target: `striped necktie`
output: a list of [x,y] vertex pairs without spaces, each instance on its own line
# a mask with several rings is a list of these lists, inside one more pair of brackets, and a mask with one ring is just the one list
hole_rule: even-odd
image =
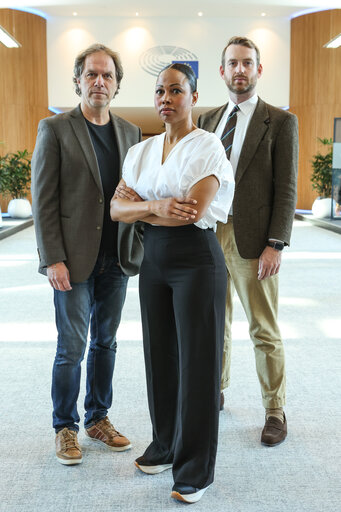
[[221,141],[225,149],[227,159],[231,158],[230,157],[233,141],[236,126],[237,118],[237,113],[240,109],[236,104],[230,113],[227,120],[221,139]]

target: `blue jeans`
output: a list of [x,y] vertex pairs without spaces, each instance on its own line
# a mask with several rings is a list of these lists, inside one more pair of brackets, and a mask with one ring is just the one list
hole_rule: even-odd
[[71,283],[72,290],[65,292],[54,290],[54,301],[58,334],[57,349],[53,367],[52,380],[53,426],[57,432],[66,427],[78,431],[80,418],[77,409],[77,401],[80,387],[81,365],[86,348],[88,332],[90,324],[90,344],[87,361],[87,370],[85,408],[85,427],[88,428],[106,416],[112,403],[112,382],[117,345],[116,340],[116,333],[120,322],[123,305],[125,300],[128,277],[122,272],[115,257],[100,255],[92,273],[86,281],[79,283]]

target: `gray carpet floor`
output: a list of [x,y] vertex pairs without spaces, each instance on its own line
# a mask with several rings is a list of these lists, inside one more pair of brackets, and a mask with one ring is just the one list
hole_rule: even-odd
[[[236,298],[231,386],[225,394],[225,409],[220,415],[220,432],[215,481],[199,503],[192,505],[196,511],[270,512],[334,512],[340,509],[341,490],[340,445],[341,414],[340,409],[341,325],[341,236],[303,222],[295,221],[292,246],[284,251],[281,273],[280,302],[280,325],[286,348],[288,438],[279,447],[271,448],[261,447],[260,438],[264,417],[254,363],[253,351],[244,314]],[[133,465],[134,459],[141,454],[150,441],[151,430],[147,406],[136,278],[130,280],[122,322],[118,336],[119,344],[114,380],[114,403],[109,416],[117,429],[130,438],[134,446],[129,452],[113,453],[86,438],[81,427],[79,439],[84,451],[83,464],[72,467],[63,466],[55,460],[54,435],[51,424],[50,377],[55,348],[55,329],[51,290],[44,277],[37,274],[37,262],[33,227],[0,241],[0,512],[126,512],[175,512],[187,506],[173,501],[170,497],[172,478],[170,471],[154,476],[142,475]],[[83,416],[84,382],[83,373],[82,391],[79,401],[79,413]]]

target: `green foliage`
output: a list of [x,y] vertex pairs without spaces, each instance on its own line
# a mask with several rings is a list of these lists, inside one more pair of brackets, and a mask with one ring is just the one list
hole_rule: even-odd
[[13,153],[9,153],[4,156],[0,156],[0,193],[7,195],[13,198],[23,198],[27,196],[28,192],[28,186],[31,180],[31,164],[30,155],[26,149],[24,150]]
[[312,163],[313,170],[311,178],[312,188],[317,191],[320,197],[326,198],[331,197],[332,179],[332,162],[333,150],[332,139],[323,138],[325,139],[318,138],[320,143],[327,147],[329,146],[328,152],[324,155],[317,153],[314,157],[311,163]]

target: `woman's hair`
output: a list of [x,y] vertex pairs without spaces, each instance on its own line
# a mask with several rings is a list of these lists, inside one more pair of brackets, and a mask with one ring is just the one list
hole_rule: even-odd
[[173,63],[164,67],[160,72],[158,76],[163,72],[168,69],[174,69],[178,71],[179,71],[185,75],[189,83],[192,94],[193,93],[197,91],[197,79],[195,74],[192,68],[189,64],[179,63]]
[[123,77],[123,69],[122,64],[120,58],[118,54],[107,47],[101,44],[94,44],[83,51],[76,57],[74,65],[74,73],[73,82],[75,85],[75,91],[77,95],[81,96],[81,91],[77,81],[81,76],[84,69],[85,58],[94,53],[103,51],[113,60],[115,67],[115,73],[117,85],[117,89],[115,95],[117,94],[120,87],[120,83]]

